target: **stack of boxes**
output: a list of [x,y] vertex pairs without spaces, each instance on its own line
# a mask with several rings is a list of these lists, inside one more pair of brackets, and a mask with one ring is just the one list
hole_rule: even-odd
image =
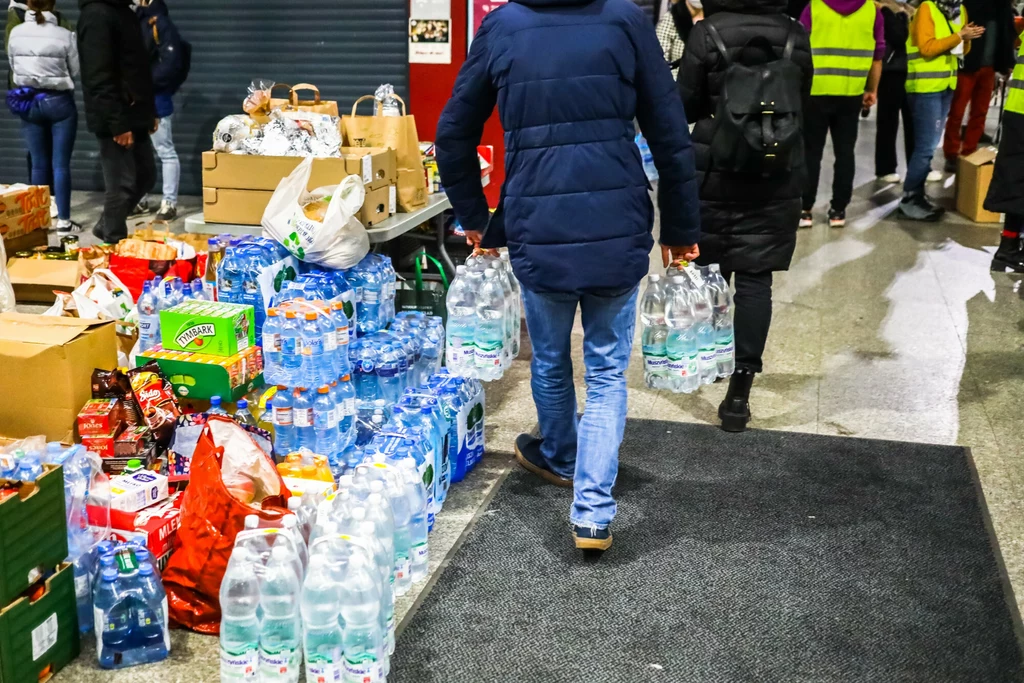
[[150,428],[142,424],[130,424],[122,400],[114,398],[92,399],[86,402],[78,414],[77,427],[81,442],[88,450],[99,455],[103,462],[104,470],[110,473],[117,473],[122,471],[129,460],[139,459],[147,469],[156,462],[158,456],[157,447]]
[[[210,151],[203,153],[203,203],[205,222],[250,225],[258,225],[277,185],[294,170],[303,159],[295,157],[279,157],[230,154]],[[357,217],[367,229],[376,225],[397,212],[397,161],[394,149],[343,147],[339,158],[315,158],[307,189],[311,190],[321,187],[337,185],[347,176],[356,175],[362,178],[366,191],[364,204]]]
[[[165,568],[170,556],[178,529],[183,492],[169,493],[167,477],[150,471],[142,471],[111,478],[111,506],[109,511],[110,531],[108,539],[116,543],[125,543],[133,540],[144,544],[156,560],[155,564],[160,571]],[[106,509],[89,506],[88,511],[90,522],[99,525],[105,520]]]
[[10,185],[0,187],[0,235],[4,242],[5,249],[9,257],[20,251],[29,250],[37,246],[47,245],[46,230],[51,224],[50,206],[51,202],[49,188],[45,186]]
[[235,401],[262,384],[262,354],[256,344],[253,306],[216,302],[188,301],[160,312],[161,343],[137,356],[140,365],[149,360],[155,360],[171,383],[177,395],[184,398],[203,399],[220,396],[227,402]]
[[0,683],[46,680],[78,656],[80,645],[73,565],[64,562],[68,551],[63,474],[60,466],[44,465],[44,472],[32,484],[0,480],[0,547]]

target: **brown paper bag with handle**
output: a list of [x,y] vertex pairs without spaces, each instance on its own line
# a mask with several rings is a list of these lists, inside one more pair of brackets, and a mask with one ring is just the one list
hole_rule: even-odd
[[[405,102],[398,96],[394,96],[401,104],[402,116],[383,116],[382,107],[372,94],[358,98],[353,105],[351,115],[342,116],[342,123],[345,145],[355,147],[381,147],[395,149],[398,169],[397,201],[400,212],[410,212],[427,205],[426,179],[414,115],[407,115]],[[365,101],[375,101],[375,111],[373,116],[360,116],[356,113],[358,105]]]
[[[328,100],[321,100],[319,89],[314,85],[306,83],[301,83],[290,87],[288,99],[272,98],[269,105],[271,110],[280,109],[286,111],[301,111],[324,114],[339,117],[339,109],[336,101]],[[299,91],[311,91],[314,99],[308,100],[301,100],[298,95]]]

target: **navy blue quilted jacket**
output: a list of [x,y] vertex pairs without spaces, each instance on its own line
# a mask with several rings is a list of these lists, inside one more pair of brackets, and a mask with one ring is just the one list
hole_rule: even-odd
[[[485,232],[483,247],[508,246],[516,276],[528,290],[544,292],[587,292],[620,291],[634,287],[648,272],[654,214],[639,152],[634,142],[634,118],[648,139],[660,175],[661,243],[671,246],[686,246],[699,242],[699,206],[693,154],[681,100],[649,19],[629,0],[513,0],[485,17],[441,117],[436,136],[436,155],[444,186],[463,228]],[[476,147],[496,103],[505,133],[506,179],[498,209],[491,218],[480,181]]]

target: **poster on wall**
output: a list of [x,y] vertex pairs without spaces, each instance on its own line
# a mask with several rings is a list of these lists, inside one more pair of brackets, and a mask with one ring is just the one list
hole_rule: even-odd
[[423,64],[451,64],[451,0],[412,0],[410,7],[409,32],[409,62]]
[[501,6],[507,4],[508,0],[470,0],[468,7],[469,14],[468,21],[468,27],[469,31],[467,43],[467,50],[470,45],[484,18],[488,13]]

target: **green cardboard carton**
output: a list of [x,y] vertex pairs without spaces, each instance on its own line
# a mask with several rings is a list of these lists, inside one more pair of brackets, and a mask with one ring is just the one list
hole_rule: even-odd
[[183,303],[160,312],[161,340],[163,349],[192,352],[225,357],[234,355],[255,345],[254,310],[252,306],[217,302],[194,302]]
[[30,596],[24,596],[10,604],[0,608],[0,683],[34,683],[47,680],[77,657],[80,650],[78,619],[73,568],[71,564],[63,563],[57,566],[57,571],[45,581],[45,593],[33,602]]

